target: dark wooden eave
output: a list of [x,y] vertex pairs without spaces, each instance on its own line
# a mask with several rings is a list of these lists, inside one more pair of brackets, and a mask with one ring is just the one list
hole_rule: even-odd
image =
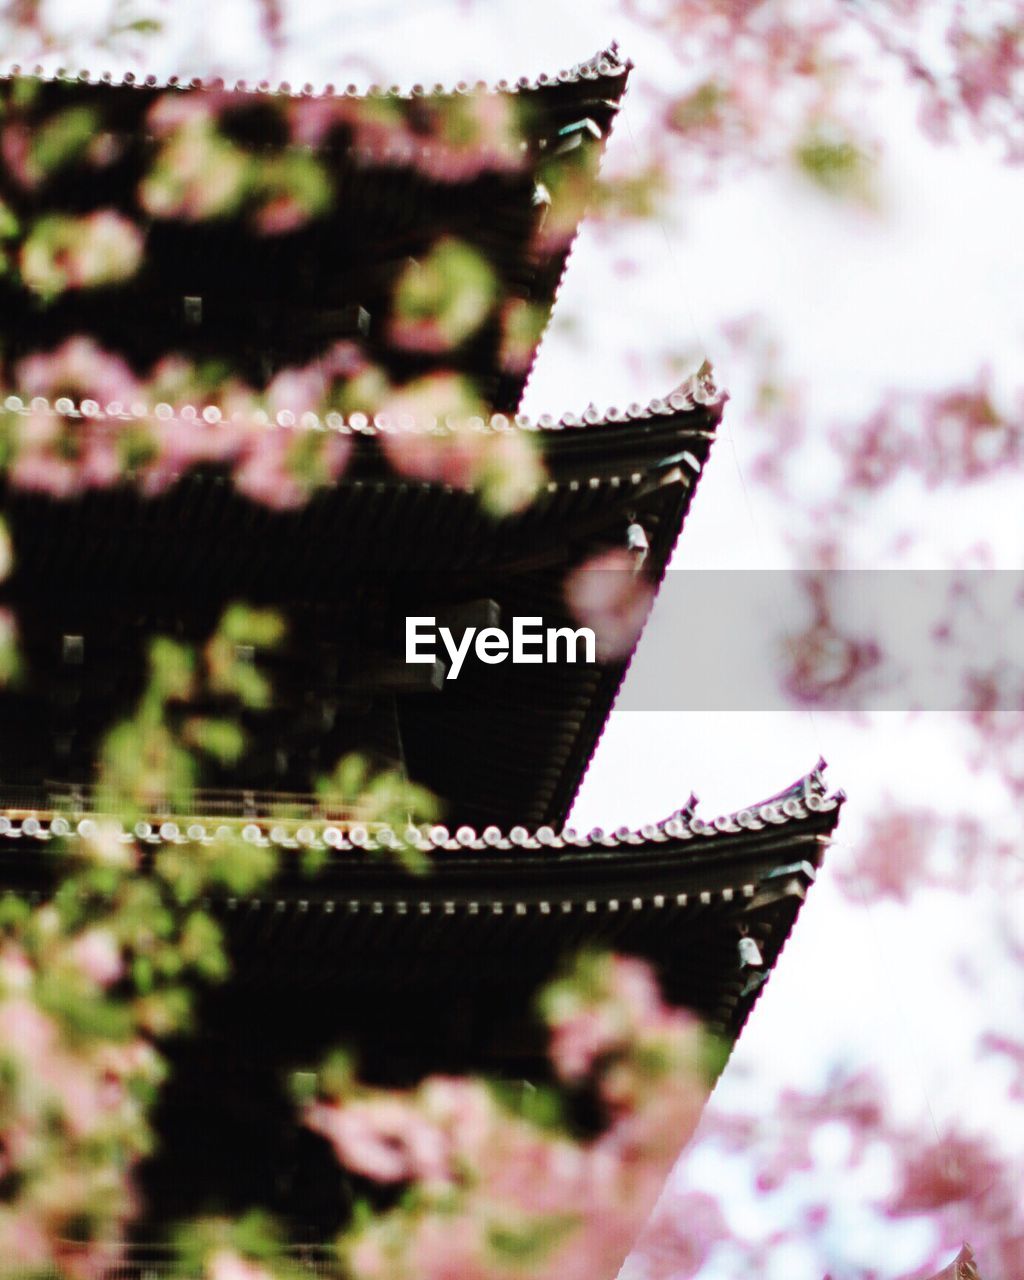
[[[583,946],[614,948],[656,960],[675,1001],[695,1010],[730,1043],[738,1035],[793,926],[839,817],[843,796],[825,789],[821,764],[778,797],[711,820],[700,818],[691,803],[662,822],[611,833],[533,828],[406,828],[300,819],[251,821],[242,827],[242,839],[280,850],[280,874],[266,890],[250,897],[212,896],[205,904],[221,916],[236,951],[236,987],[260,991],[320,992],[354,981],[394,995],[426,985],[441,995],[452,983],[508,983],[511,975],[557,965],[559,957]],[[6,885],[42,893],[48,875],[46,849],[53,839],[76,841],[103,818],[94,815],[0,814],[0,870]],[[146,821],[122,836],[150,850],[167,844],[208,843],[217,838],[217,819]],[[745,970],[738,960],[738,938],[748,932],[760,947],[764,965]],[[426,857],[427,871],[413,875],[399,856],[405,848]],[[319,850],[327,859],[312,876],[301,869],[303,854]]]
[[[289,234],[254,236],[236,218],[146,218],[146,256],[138,276],[122,287],[71,292],[45,307],[7,276],[0,280],[4,358],[13,365],[23,354],[56,348],[69,335],[87,333],[104,349],[119,352],[142,374],[170,350],[192,359],[225,361],[254,386],[262,386],[282,367],[304,365],[339,339],[356,339],[367,357],[397,384],[441,365],[470,376],[488,407],[515,412],[536,356],[536,345],[513,368],[501,362],[496,318],[461,349],[433,358],[399,349],[389,338],[388,320],[395,277],[406,261],[417,259],[442,237],[456,237],[483,253],[497,273],[496,315],[507,300],[525,301],[549,316],[566,267],[574,233],[539,251],[536,241],[547,207],[537,196],[546,174],[603,152],[631,67],[612,47],[563,72],[496,85],[368,90],[237,84],[211,80],[57,73],[51,76],[14,67],[0,77],[0,106],[31,88],[32,104],[17,111],[16,125],[38,133],[57,112],[84,108],[99,113],[97,132],[114,141],[119,159],[105,170],[77,161],[63,166],[38,189],[24,189],[0,158],[0,197],[23,223],[43,213],[113,208],[138,218],[134,191],[157,149],[145,116],[160,96],[207,98],[249,148],[287,151],[277,106],[299,113],[340,102],[357,122],[362,112],[371,122],[392,109],[414,122],[417,110],[445,113],[471,98],[500,96],[523,107],[523,165],[485,165],[457,180],[443,181],[417,158],[432,143],[429,133],[418,147],[414,128],[399,131],[404,147],[356,145],[360,130],[342,125],[311,150],[326,165],[339,196],[328,214]],[[575,228],[584,209],[574,207],[566,216]]]
[[[141,1184],[152,1214],[145,1231],[202,1208],[212,1193],[227,1210],[259,1202],[295,1223],[299,1238],[324,1239],[348,1208],[328,1151],[298,1148],[282,1083],[291,1071],[314,1069],[328,1050],[342,1043],[355,1053],[362,1078],[382,1085],[407,1086],[429,1074],[477,1071],[512,1082],[548,1080],[544,1031],[533,1002],[537,991],[579,947],[608,948],[654,960],[667,997],[696,1011],[730,1050],[779,958],[835,828],[843,795],[827,793],[819,768],[773,799],[705,822],[689,804],[666,820],[640,829],[582,835],[550,828],[401,830],[324,822],[247,823],[242,838],[279,847],[282,871],[258,896],[213,895],[202,904],[223,923],[232,956],[232,978],[202,996],[196,1033],[164,1046],[174,1068],[155,1120],[162,1137],[159,1157],[142,1168]],[[56,868],[46,852],[54,838],[75,842],[96,817],[0,815],[0,874],[7,886],[41,899]],[[122,836],[155,853],[165,843],[216,839],[214,822],[189,821],[146,824]],[[412,876],[394,856],[404,843],[429,857],[428,874]],[[762,964],[744,967],[738,951],[743,934],[757,942]],[[328,861],[309,877],[298,864],[309,848],[324,852]]]
[[[345,751],[360,746],[358,717],[376,711],[352,706],[354,676],[371,695],[377,659],[401,659],[405,617],[492,599],[503,616],[542,616],[550,626],[569,622],[563,586],[567,572],[603,550],[624,547],[627,526],[634,518],[645,527],[651,545],[644,571],[656,586],[664,573],[711,445],[724,401],[680,393],[641,407],[532,423],[504,419],[486,429],[522,432],[540,447],[549,477],[536,501],[522,513],[497,520],[484,512],[476,495],[403,479],[385,465],[373,424],[357,425],[354,458],[337,486],[317,492],[302,511],[275,512],[236,495],[225,475],[212,469],[189,472],[165,496],[143,498],[131,484],[62,501],[6,488],[0,491],[15,539],[16,572],[4,592],[16,610],[30,679],[4,695],[5,719],[19,730],[0,741],[0,774],[9,802],[46,807],[43,779],[58,779],[88,787],[97,738],[116,714],[129,714],[142,685],[140,636],[162,631],[199,642],[210,633],[223,606],[234,598],[283,605],[293,622],[294,643],[272,659],[276,707],[254,723],[246,778],[217,784],[293,793],[308,790],[310,769],[329,770]],[[507,825],[563,822],[627,667],[623,660],[602,665],[471,667],[437,693],[398,692],[398,716],[408,772],[446,800],[446,822]],[[82,637],[84,660],[69,667],[61,648],[61,635]],[[323,701],[338,703],[336,730],[321,732],[317,709]],[[278,747],[293,753],[282,773]]]

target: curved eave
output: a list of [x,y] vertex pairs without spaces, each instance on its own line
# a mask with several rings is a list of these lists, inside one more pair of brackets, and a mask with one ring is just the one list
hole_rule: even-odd
[[[358,623],[366,583],[386,597],[375,607],[408,612],[412,598],[428,606],[432,592],[449,591],[464,599],[494,598],[507,615],[563,617],[565,572],[610,548],[623,547],[629,522],[638,518],[650,541],[644,573],[655,587],[662,579],[707,458],[724,402],[705,376],[664,398],[642,406],[532,421],[496,416],[487,423],[423,426],[443,434],[459,429],[528,434],[542,449],[547,478],[532,505],[498,520],[485,511],[475,494],[399,475],[389,466],[378,439],[399,425],[354,416],[341,424],[263,423],[267,432],[346,430],[355,444],[339,482],[317,490],[299,510],[271,510],[237,493],[228,466],[190,470],[159,495],[144,495],[145,473],[108,489],[92,489],[61,500],[3,485],[15,543],[15,571],[9,583],[12,600],[36,616],[43,600],[72,602],[81,619],[65,629],[99,628],[97,659],[105,652],[130,599],[146,600],[153,617],[177,600],[286,599],[337,613],[339,629]],[[446,813],[453,823],[562,824],[627,668],[620,662],[559,668],[518,667],[508,690],[466,675],[434,701],[410,701],[402,732],[414,775],[451,803]],[[10,404],[6,413],[50,412],[41,405]],[[504,730],[497,741],[480,727],[489,719]],[[54,622],[40,615],[36,631],[44,640]],[[34,657],[35,669],[49,671],[49,650]],[[132,417],[109,414],[112,431]],[[45,777],[64,777],[58,766],[47,765]],[[205,418],[212,433],[222,426]]]
[[44,65],[24,66],[12,63],[0,73],[0,80],[27,79],[67,84],[121,86],[128,88],[209,92],[229,92],[256,96],[317,97],[356,99],[411,99],[436,96],[452,97],[470,94],[546,93],[560,85],[586,85],[621,92],[621,86],[633,65],[629,59],[620,59],[616,43],[612,42],[607,48],[568,68],[531,77],[523,76],[511,81],[503,79],[493,84],[481,80],[473,84],[462,81],[450,85],[436,84],[430,87],[418,84],[407,87],[372,84],[362,89],[352,83],[340,89],[329,83],[318,87],[308,82],[300,86],[285,82],[237,80],[230,84],[220,77],[157,76],[153,74],[77,71],[66,68],[47,69]]
[[445,439],[463,432],[486,435],[523,434],[539,440],[544,448],[572,452],[581,447],[592,451],[596,440],[614,445],[618,452],[663,430],[686,429],[712,436],[719,422],[728,396],[716,388],[709,366],[666,396],[600,410],[592,405],[581,413],[542,414],[535,418],[522,414],[491,413],[487,418],[418,417],[354,412],[348,415],[333,411],[321,414],[298,405],[270,414],[262,410],[228,413],[215,404],[105,404],[87,399],[28,397],[14,388],[0,393],[0,417],[43,417],[99,425],[114,431],[148,424],[193,430],[197,425],[214,432],[241,426],[255,431],[327,433],[354,439],[378,439],[399,434]]
[[[625,877],[634,883],[670,874],[690,879],[773,856],[778,848],[815,847],[835,829],[845,794],[826,790],[820,765],[780,796],[707,820],[688,807],[659,822],[609,833],[597,828],[587,834],[549,826],[475,829],[465,825],[453,831],[438,825],[398,829],[387,824],[319,819],[315,816],[289,819],[170,817],[141,820],[130,829],[108,815],[90,813],[83,815],[9,808],[0,810],[0,845],[10,866],[19,865],[18,850],[33,849],[32,863],[54,841],[78,842],[106,832],[125,844],[137,843],[143,849],[165,845],[210,845],[229,834],[258,847],[326,853],[329,861],[317,874],[317,883],[392,883],[400,893],[418,885],[426,894],[470,876],[473,883],[500,883],[513,876],[517,892],[533,876],[542,884],[580,871],[594,887]],[[407,851],[429,856],[430,876],[411,879],[397,855]]]
[[[441,828],[402,832],[357,824],[245,824],[241,836],[254,844],[277,845],[284,856],[282,869],[270,887],[252,895],[211,894],[203,904],[222,918],[239,959],[239,980],[249,988],[295,983],[297,989],[340,981],[358,951],[359,969],[383,987],[407,982],[401,970],[413,953],[443,986],[471,956],[479,973],[592,945],[645,954],[658,961],[674,999],[696,1010],[730,1044],[739,1034],[793,927],[839,817],[843,794],[828,794],[816,770],[779,800],[749,807],[706,823],[689,810],[637,831],[583,835],[548,828],[449,832]],[[6,885],[41,899],[56,868],[44,854],[49,841],[88,838],[97,819],[24,814],[0,817],[0,872]],[[143,847],[216,840],[217,830],[200,821],[167,821],[120,833]],[[429,875],[412,875],[395,856],[403,848],[429,854]],[[738,959],[738,939],[753,936],[763,964],[745,969]],[[300,855],[311,848],[328,856],[313,876],[299,870]]]

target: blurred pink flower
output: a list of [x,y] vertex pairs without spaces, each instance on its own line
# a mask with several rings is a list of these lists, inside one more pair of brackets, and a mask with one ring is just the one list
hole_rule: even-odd
[[453,1212],[426,1207],[415,1218],[398,1223],[393,1219],[379,1218],[342,1246],[347,1274],[360,1280],[397,1280],[398,1276],[415,1276],[416,1280],[494,1280],[495,1272],[485,1244],[486,1224],[472,1211]]
[[[371,1097],[310,1107],[306,1120],[333,1142],[343,1164],[380,1181],[419,1180],[415,1209],[402,1205],[384,1212],[341,1242],[348,1271],[364,1280],[388,1280],[409,1274],[421,1280],[488,1280],[514,1263],[525,1280],[590,1280],[617,1270],[655,1202],[672,1163],[696,1126],[708,1089],[698,1065],[697,1046],[703,1043],[697,1020],[665,1004],[648,965],[631,957],[583,957],[577,967],[546,990],[543,1015],[556,1032],[586,1012],[604,1010],[611,1033],[597,1037],[614,1045],[619,1062],[636,1058],[635,1078],[645,1086],[632,1088],[608,1128],[595,1140],[579,1141],[559,1129],[542,1127],[502,1106],[480,1080],[431,1077],[410,1093],[375,1092]],[[352,1129],[342,1129],[346,1112]]]
[[729,1230],[715,1197],[703,1192],[692,1191],[684,1193],[668,1193],[638,1241],[637,1251],[641,1259],[646,1280],[688,1280],[699,1273],[716,1244],[729,1238]]
[[445,1177],[453,1176],[458,1172],[456,1166],[466,1162],[472,1165],[479,1161],[480,1153],[489,1141],[499,1120],[498,1110],[493,1098],[484,1084],[474,1079],[436,1076],[428,1079],[419,1089],[418,1097],[424,1116],[443,1133],[446,1146]]
[[496,1128],[492,1141],[482,1154],[479,1175],[488,1199],[518,1214],[580,1213],[585,1205],[590,1157],[586,1148],[561,1134],[540,1129],[506,1117]]
[[981,1205],[990,1191],[1000,1180],[1002,1165],[985,1142],[951,1133],[939,1141],[908,1152],[902,1171],[902,1187],[888,1210],[894,1215],[932,1211],[947,1205],[965,1202]]
[[62,420],[44,413],[32,413],[17,421],[15,458],[8,466],[8,477],[13,487],[31,491],[46,493],[56,498],[65,498],[79,490],[79,476],[74,460],[62,456],[60,451],[64,433]]
[[27,1211],[23,1205],[17,1205],[12,1209],[0,1208],[0,1259],[5,1270],[15,1267],[25,1274],[46,1268],[51,1260],[51,1234],[42,1217],[35,1212]]
[[282,411],[291,411],[297,416],[307,411],[318,412],[325,398],[326,380],[319,361],[301,367],[286,367],[279,371],[268,385],[265,393],[268,409],[274,415]]
[[177,105],[175,111],[185,110],[188,117],[168,131],[151,170],[139,185],[138,202],[146,212],[157,218],[180,218],[186,221],[200,221],[232,214],[238,209],[251,187],[256,171],[254,159],[219,132],[209,113],[201,107]]
[[[417,1280],[494,1280],[495,1273],[485,1245],[486,1224],[470,1212],[456,1216],[442,1212],[425,1214],[414,1227],[408,1253]],[[391,1271],[383,1274],[389,1280],[396,1274]]]
[[233,471],[234,487],[246,497],[277,510],[292,510],[303,506],[317,487],[333,483],[342,475],[353,447],[351,438],[331,431],[300,427],[295,428],[254,426],[246,433],[242,454]]
[[519,298],[512,298],[503,304],[501,312],[501,341],[499,357],[502,369],[508,373],[523,374],[529,369],[542,336],[548,319],[548,312],[542,305]]
[[138,846],[134,840],[123,840],[120,826],[110,822],[98,822],[87,832],[82,834],[75,844],[75,852],[87,865],[122,870],[133,870],[138,866],[140,854]]
[[1015,88],[1024,65],[1024,37],[1018,24],[1000,26],[986,38],[974,35],[962,27],[955,29],[954,40],[959,59],[957,83],[961,100],[970,114],[976,118],[980,117],[990,101],[1005,102],[1015,100]]
[[613,1157],[620,1171],[635,1178],[652,1179],[650,1208],[660,1192],[662,1180],[696,1129],[709,1093],[709,1084],[693,1063],[675,1063],[673,1070],[660,1073],[647,1089],[635,1094],[632,1107],[623,1111],[595,1144],[596,1151]]
[[0,1001],[0,1052],[23,1064],[31,1071],[39,1070],[56,1049],[59,1038],[58,1029],[54,1021],[40,1010],[31,1000],[23,995]]
[[6,171],[24,187],[32,187],[39,181],[39,175],[37,168],[32,161],[32,144],[34,132],[26,123],[15,120],[5,126],[0,134],[0,154]]
[[92,488],[110,487],[119,480],[123,470],[118,450],[116,427],[101,422],[64,419],[44,410],[23,415],[16,421],[13,435],[15,456],[8,472],[13,485],[23,489],[44,492],[59,499]]
[[289,193],[279,193],[264,203],[252,216],[252,224],[257,232],[266,235],[283,235],[300,229],[310,221],[310,209],[294,195]]
[[889,813],[868,816],[863,839],[842,859],[836,861],[833,870],[840,888],[857,901],[866,903],[890,897],[897,902],[907,903],[915,887],[932,882],[929,866],[941,825],[935,813],[918,809],[895,809]]
[[207,422],[202,416],[181,416],[147,419],[143,428],[153,441],[154,454],[138,468],[143,492],[151,497],[165,492],[191,468],[204,463],[233,465],[244,453],[250,434],[259,429],[250,422],[228,421]]
[[316,363],[326,380],[348,380],[367,370],[370,366],[364,349],[359,342],[345,339],[336,342],[317,358]]
[[545,478],[545,469],[535,442],[523,432],[512,428],[501,430],[485,424],[480,403],[467,379],[452,373],[437,373],[420,378],[384,395],[379,413],[390,420],[390,426],[377,437],[389,463],[398,474],[425,482],[478,493],[483,507],[496,517],[520,511],[531,503]]
[[151,105],[146,118],[147,131],[155,138],[162,139],[169,137],[182,128],[198,122],[214,122],[224,113],[232,109],[244,108],[247,104],[245,96],[226,90],[219,91],[207,89],[197,92],[183,92],[177,89],[171,89],[159,94]]
[[507,172],[522,169],[527,161],[516,101],[511,95],[475,94],[457,98],[447,95],[441,100],[428,96],[408,102],[383,100],[333,98],[301,99],[289,105],[292,139],[303,146],[322,147],[333,129],[344,128],[350,133],[356,153],[364,162],[414,167],[435,182],[470,182],[484,172]]
[[232,1249],[220,1249],[207,1260],[205,1270],[205,1280],[273,1280],[272,1273],[258,1264],[244,1258]]
[[305,1112],[305,1123],[332,1143],[340,1163],[362,1176],[384,1183],[418,1179],[429,1180],[444,1179],[447,1169],[444,1138],[438,1127],[423,1116],[409,1098],[381,1096],[363,1100],[359,1099],[335,1105],[315,1104]]
[[126,406],[139,396],[139,383],[123,356],[102,349],[89,335],[73,335],[52,351],[34,353],[21,359],[15,367],[15,390],[25,399],[38,396],[53,400],[65,396],[77,402],[83,399],[94,399],[103,408],[114,401]]
[[616,955],[611,958],[608,969],[608,988],[611,998],[622,1001],[629,1009],[632,1017],[640,1026],[660,1023],[670,1010],[662,998],[658,984],[650,964],[631,956]]
[[393,469],[400,475],[430,483],[444,484],[457,489],[470,489],[479,448],[468,432],[432,434],[419,426],[401,426],[379,436],[382,448]]
[[118,980],[124,974],[124,966],[119,943],[110,931],[102,928],[92,928],[81,934],[71,944],[69,953],[75,965],[88,979],[99,987],[106,988]]
[[207,395],[198,370],[193,362],[177,351],[163,355],[153,366],[146,380],[145,391],[148,408],[159,403],[168,403],[178,410],[186,406],[196,406],[206,403]]
[[580,1008],[574,1015],[556,1024],[552,1030],[549,1053],[559,1077],[566,1082],[575,1082],[588,1076],[600,1059],[621,1046],[624,1029],[614,1010],[605,1005]]
[[55,1242],[54,1259],[62,1279],[71,1280],[105,1280],[122,1259],[121,1245],[115,1238],[84,1242],[61,1240]]
[[474,94],[437,103],[428,98],[413,104],[412,124],[421,143],[413,151],[413,162],[418,170],[438,182],[465,182],[475,180],[481,173],[517,171],[525,166],[528,156],[519,120],[517,102],[508,94]]
[[498,279],[488,259],[470,243],[452,236],[445,236],[436,241],[421,258],[408,260],[394,286],[393,311],[388,328],[388,340],[395,346],[412,351],[434,354],[452,351],[473,336],[487,320],[498,295]]
[[144,239],[142,232],[135,224],[113,210],[99,210],[84,216],[47,215],[36,222],[22,245],[19,262],[22,279],[27,286],[44,297],[56,296],[66,289],[83,289],[122,282],[134,276],[143,259]]
[[630,553],[624,548],[599,553],[570,573],[566,579],[565,595],[570,611],[577,620],[595,631],[599,661],[616,661],[628,657],[638,640],[653,602],[654,589],[651,583],[638,572]]
[[14,942],[8,941],[0,949],[0,996],[16,993],[24,993],[31,985],[35,971],[32,963],[22,948]]
[[80,1140],[97,1134],[124,1096],[120,1090],[111,1090],[100,1074],[93,1069],[91,1064],[73,1055],[62,1053],[48,1059],[41,1067],[40,1079],[49,1091],[51,1100],[59,1109],[62,1123],[70,1135]]

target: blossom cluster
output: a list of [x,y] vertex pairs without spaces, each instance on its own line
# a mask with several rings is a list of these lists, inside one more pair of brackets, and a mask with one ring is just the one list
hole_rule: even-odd
[[919,123],[925,134],[942,143],[968,134],[995,141],[1008,163],[1024,160],[1024,42],[1018,5],[968,6],[949,0],[894,0],[834,6],[812,14],[797,0],[723,5],[716,0],[675,0],[651,5],[642,0],[623,0],[628,15],[659,33],[676,57],[678,72],[672,91],[659,94],[657,127],[650,140],[658,172],[681,163],[708,182],[743,165],[787,162],[829,195],[871,200],[871,167],[880,144],[866,130],[863,103],[883,82],[886,65],[904,77],[918,97]]
[[[16,76],[1,85],[0,162],[5,178],[0,210],[0,269],[18,338],[7,347],[0,380],[3,395],[31,408],[0,423],[0,463],[12,485],[65,498],[133,476],[145,493],[161,493],[187,469],[207,464],[226,468],[240,494],[280,510],[300,507],[317,488],[338,481],[352,456],[352,438],[338,432],[276,430],[333,413],[385,414],[418,422],[485,419],[496,404],[509,410],[532,363],[569,246],[594,186],[603,132],[591,119],[577,120],[552,139],[549,115],[528,94],[485,92],[391,96],[261,94],[218,88],[105,87]],[[527,506],[544,477],[537,451],[519,432],[397,430],[381,440],[388,460],[402,476],[478,492],[486,509],[500,515]],[[453,235],[448,217],[431,211],[436,201],[494,199],[496,177],[522,225],[513,247],[469,225]],[[246,298],[271,329],[254,345],[231,317]],[[345,254],[354,221],[373,261],[353,279]],[[302,280],[327,277],[318,306],[309,307],[298,286]],[[49,405],[98,406],[81,420]]]
[[[473,1077],[428,1077],[412,1090],[391,1090],[360,1085],[352,1069],[336,1059],[326,1065],[317,1095],[305,1102],[304,1123],[329,1140],[342,1167],[368,1183],[407,1189],[396,1207],[354,1222],[337,1242],[347,1273],[359,1280],[435,1280],[454,1275],[485,1280],[508,1267],[536,1280],[611,1274],[619,1265],[655,1201],[671,1163],[694,1130],[709,1088],[710,1049],[697,1019],[665,1003],[650,965],[634,958],[605,953],[580,955],[566,974],[542,990],[538,1004],[549,1030],[549,1053],[557,1085],[532,1109],[510,1105],[508,1092]],[[602,1105],[606,1123],[595,1137],[574,1134],[558,1100],[580,1089],[592,1090]]]
[[75,841],[51,851],[59,874],[56,890],[39,907],[12,893],[5,897],[0,932],[0,1156],[7,1194],[0,1212],[0,1276],[55,1273],[73,1280],[95,1280],[118,1260],[124,1225],[138,1211],[132,1172],[154,1143],[148,1113],[166,1073],[156,1040],[188,1025],[192,985],[199,979],[223,976],[225,965],[219,930],[212,918],[158,870],[143,876],[139,848],[117,828],[98,824]]
[[[300,509],[317,490],[340,480],[353,453],[353,435],[325,427],[322,420],[340,407],[363,413],[371,393],[380,397],[376,407],[395,422],[394,429],[380,436],[384,457],[398,475],[477,493],[485,508],[498,515],[523,509],[535,496],[545,473],[536,445],[520,432],[497,433],[484,429],[481,404],[467,379],[455,373],[432,373],[396,388],[348,342],[338,342],[308,366],[282,368],[261,393],[236,377],[218,381],[209,370],[177,353],[164,356],[140,379],[121,356],[79,333],[52,350],[23,357],[9,380],[29,402],[27,409],[0,417],[0,461],[12,488],[65,498],[131,481],[147,497],[162,494],[190,470],[204,465],[226,468],[239,495],[276,510]],[[427,430],[425,421],[446,423],[438,430]],[[208,405],[197,412],[195,401]]]

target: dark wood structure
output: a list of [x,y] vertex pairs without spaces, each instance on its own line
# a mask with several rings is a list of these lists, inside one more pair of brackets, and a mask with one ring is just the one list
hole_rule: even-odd
[[[142,492],[129,468],[118,483],[55,497],[2,477],[0,498],[14,538],[15,568],[4,597],[18,619],[26,677],[2,695],[0,869],[7,887],[43,895],[51,879],[47,844],[89,830],[94,759],[105,728],[135,705],[144,681],[143,638],[162,631],[199,644],[233,598],[285,608],[293,638],[270,658],[276,702],[249,725],[254,751],[208,780],[193,813],[165,807],[122,835],[142,846],[213,840],[218,824],[240,827],[244,840],[325,854],[315,879],[284,870],[266,894],[211,901],[230,938],[235,976],[204,997],[199,1035],[169,1047],[174,1079],[157,1115],[164,1146],[143,1173],[150,1229],[183,1213],[261,1203],[283,1214],[307,1240],[335,1231],[349,1210],[345,1182],[321,1140],[291,1130],[282,1074],[312,1063],[340,1038],[357,1044],[368,1080],[405,1085],[432,1071],[482,1070],[520,1080],[543,1074],[543,1055],[530,1019],[534,993],[574,948],[602,945],[656,960],[672,1000],[696,1009],[729,1044],[739,1033],[791,930],[839,813],[817,770],[771,800],[707,821],[688,803],[670,818],[635,831],[575,835],[563,826],[629,662],[466,668],[456,683],[441,670],[405,668],[400,649],[407,614],[497,620],[532,614],[566,625],[565,574],[625,544],[629,527],[640,525],[650,546],[643,573],[658,586],[709,453],[724,401],[705,377],[646,405],[529,421],[515,414],[536,347],[512,363],[502,357],[500,318],[509,299],[550,311],[572,239],[544,232],[601,150],[629,68],[611,50],[559,77],[497,90],[524,105],[521,162],[456,166],[452,146],[425,165],[415,134],[478,93],[294,96],[276,117],[265,93],[181,86],[177,106],[213,94],[226,135],[241,147],[299,111],[336,110],[315,151],[345,196],[320,220],[264,241],[215,220],[150,221],[146,263],[113,306],[103,290],[71,292],[44,306],[15,285],[3,284],[8,388],[2,424],[54,418],[121,436],[154,418],[154,406],[41,397],[11,381],[31,353],[85,330],[142,375],[169,345],[193,363],[218,356],[258,386],[343,339],[398,386],[436,371],[470,379],[489,414],[467,430],[533,441],[546,471],[537,499],[516,514],[486,515],[472,491],[396,473],[381,442],[403,424],[356,409],[265,415],[266,431],[333,434],[352,450],[343,473],[296,510],[272,510],[235,491],[228,468],[213,461],[191,467],[155,497]],[[73,168],[32,189],[6,175],[0,195],[27,215],[41,195],[70,209],[128,200],[155,148],[153,105],[166,86],[40,83],[28,98],[40,121],[58,106],[94,109],[105,119],[118,158],[83,187]],[[498,284],[488,317],[472,338],[434,353],[395,339],[390,291],[402,264],[441,235],[461,237],[489,258]],[[369,749],[442,797],[445,826],[405,829],[331,819],[310,795],[309,777],[356,749]],[[192,429],[203,403],[161,409],[162,430]],[[390,854],[405,844],[428,856],[431,873],[413,879]],[[378,108],[397,112],[389,145],[372,130]],[[288,800],[296,817],[268,818],[265,797]],[[753,938],[761,963],[741,964],[738,941]],[[418,425],[439,439],[457,428],[444,422]]]

